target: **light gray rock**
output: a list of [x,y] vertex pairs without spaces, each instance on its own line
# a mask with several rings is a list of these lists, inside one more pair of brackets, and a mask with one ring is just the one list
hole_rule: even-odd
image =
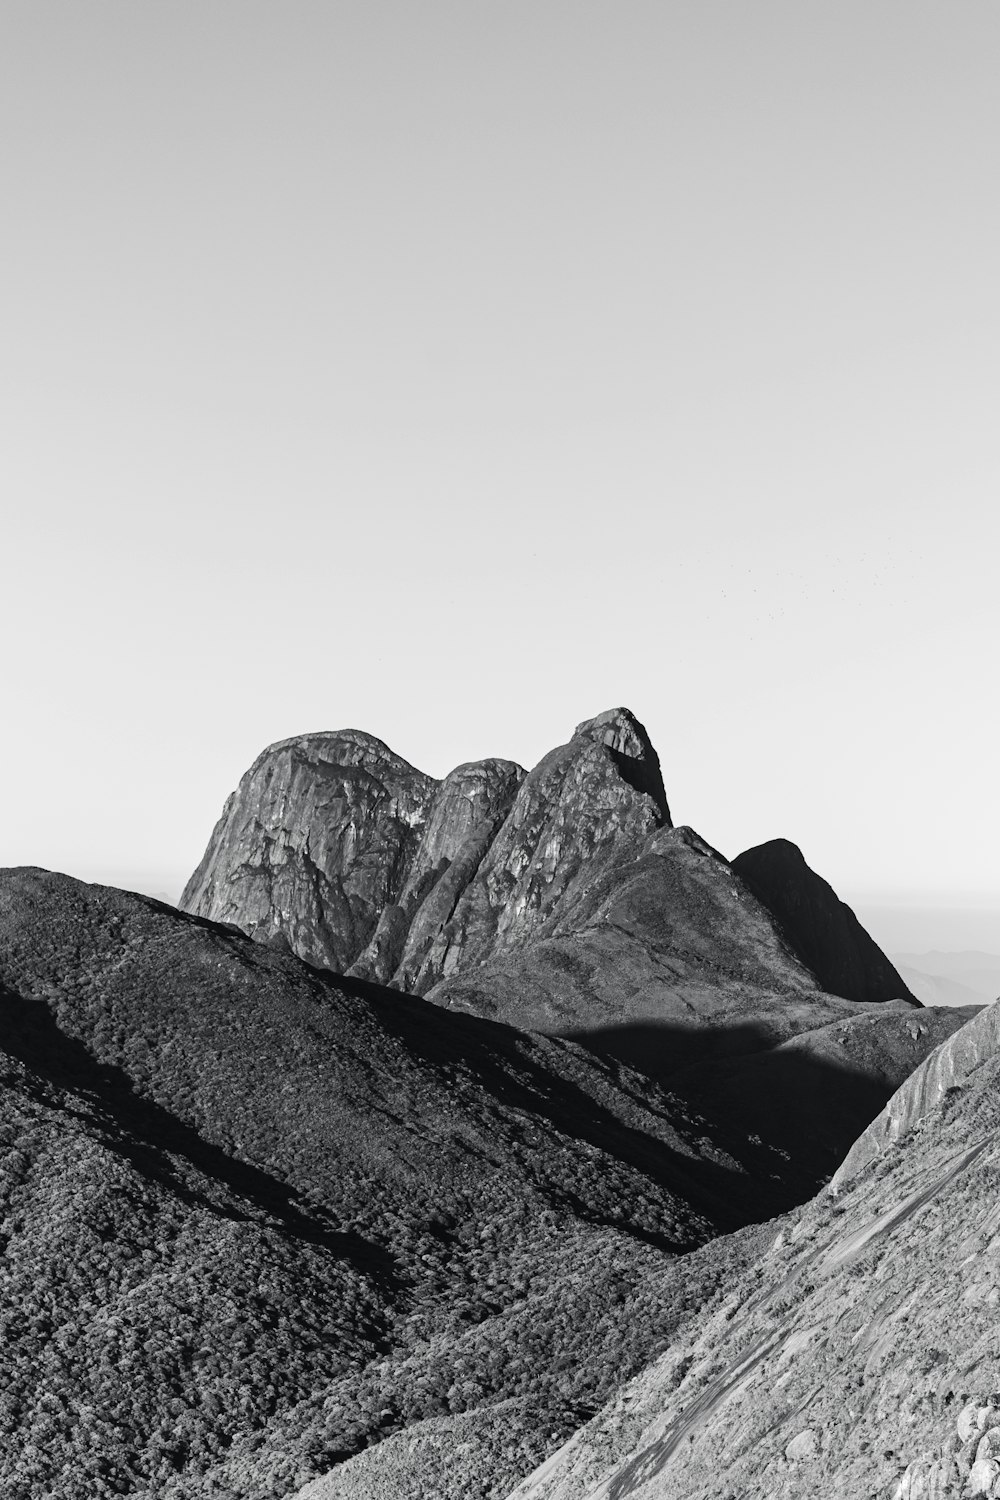
[[820,1447],[819,1437],[814,1429],[808,1428],[798,1433],[785,1448],[785,1458],[791,1462],[801,1462],[811,1460],[818,1455]]
[[1000,1475],[1000,1464],[989,1458],[977,1459],[973,1465],[967,1479],[965,1493],[971,1496],[991,1494],[994,1483]]
[[[315,965],[387,982],[405,957],[410,926],[437,883],[455,863],[467,880],[475,870],[474,849],[483,849],[509,807],[524,772],[510,762],[492,760],[460,766],[440,783],[411,766],[371,735],[349,730],[296,737],[269,747],[252,766],[228,800],[202,860],[181,897],[182,910],[234,924],[261,942],[285,941],[298,956]],[[424,931],[419,924],[413,940],[418,946]]]
[[882,1110],[859,1137],[832,1178],[830,1188],[835,1194],[852,1178],[916,1126],[919,1121],[938,1110],[948,1091],[961,1089],[981,1066],[995,1058],[1000,1042],[1000,1001],[977,1013],[929,1054],[892,1095]]

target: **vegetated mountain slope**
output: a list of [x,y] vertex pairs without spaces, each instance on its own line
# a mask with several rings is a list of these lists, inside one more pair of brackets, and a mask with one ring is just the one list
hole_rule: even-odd
[[[139,1498],[281,1495],[374,1440],[419,1420],[514,1402],[503,1432],[506,1473],[516,1479],[666,1337],[684,1308],[670,1280],[671,1255],[764,1210],[780,1164],[756,1147],[751,1178],[723,1129],[708,1125],[644,1077],[610,1065],[570,1042],[526,1035],[358,981],[338,979],[230,931],[142,898],[34,870],[0,871],[0,1058],[8,1135],[0,1166],[3,1218],[0,1487],[17,1500],[125,1493]],[[640,1324],[610,1313],[635,1286],[644,1288]],[[683,1294],[690,1303],[712,1285],[703,1279]]]
[[[935,1052],[894,1098],[876,1135],[880,1150],[858,1149],[835,1185],[790,1219],[765,1256],[737,1276],[656,1362],[510,1495],[512,1500],[789,1500],[925,1496],[945,1500],[1000,1491],[1000,1400],[997,1396],[996,1306],[1000,1303],[1000,1005],[979,1015]],[[720,1241],[697,1253],[709,1257],[724,1250]]]
[[792,944],[824,989],[853,1000],[878,1001],[908,996],[907,987],[896,969],[860,924],[852,910],[838,898],[828,883],[810,869],[797,846],[785,839],[776,839],[741,853],[732,862],[733,871],[774,916]]
[[803,1200],[840,1165],[846,1151],[863,1123],[874,1119],[892,1094],[932,1051],[975,1017],[979,1007],[901,1008],[875,1006],[865,1014],[845,1017],[815,1029],[799,1033],[780,1044],[745,1056],[716,1058],[684,1069],[670,1077],[669,1088],[710,1117],[724,1118],[788,1154],[783,1177],[789,1189],[789,1202]]
[[[652,1251],[611,1275],[603,1256],[574,1261],[567,1256],[565,1276],[543,1290],[529,1291],[515,1309],[472,1333],[455,1354],[460,1370],[489,1358],[487,1340],[495,1349],[512,1340],[531,1360],[563,1326],[584,1281],[596,1278],[595,1293],[587,1305],[588,1333],[603,1348],[610,1338],[616,1352],[604,1371],[610,1393],[644,1344],[661,1350],[682,1334],[703,1307],[750,1264],[774,1236],[771,1226],[753,1225],[715,1242],[721,1249],[710,1257],[700,1250],[670,1260]],[[551,1424],[551,1413],[529,1397],[515,1396],[458,1413],[428,1417],[370,1447],[304,1487],[295,1500],[468,1500],[502,1497],[532,1465],[532,1449],[541,1457],[559,1444]],[[583,1406],[576,1420],[592,1415],[592,1408]],[[563,1382],[567,1373],[557,1369],[556,1380]]]
[[[704,1413],[697,1393],[706,1386],[705,1410],[719,1399],[721,1432],[714,1431],[698,1458],[703,1487],[690,1490],[702,1500],[741,1500],[744,1493],[770,1497],[770,1476],[754,1491],[726,1488],[726,1458],[713,1459],[711,1444],[726,1444],[724,1397],[743,1375],[742,1331],[735,1335],[737,1351],[719,1382],[710,1379],[713,1349],[725,1344],[742,1300],[751,1308],[763,1299],[781,1312],[781,1292],[769,1283],[772,1261],[767,1254],[779,1230],[787,1231],[799,1215],[784,1223],[758,1224],[668,1263],[635,1265],[626,1282],[604,1281],[598,1330],[609,1322],[654,1345],[663,1358],[609,1406],[516,1495],[523,1500],[583,1500],[608,1464],[628,1456],[646,1427],[666,1411],[671,1414],[670,1443],[677,1437],[673,1392],[698,1360],[699,1375],[685,1399],[684,1414]],[[870,1013],[851,1026],[835,1025],[799,1037],[759,1057],[727,1060],[703,1071],[706,1096],[719,1105],[735,1086],[787,1106],[787,1079],[775,1074],[788,1068],[795,1083],[795,1125],[806,1138],[783,1170],[783,1180],[794,1185],[803,1161],[827,1159],[832,1138],[828,1121],[844,1117],[839,1093],[864,1087],[864,1063],[847,1055],[874,1042],[874,1058],[883,1060],[895,1045],[900,1076],[910,1067],[924,1045],[962,1021],[958,1013],[909,1012],[888,1015]],[[519,1408],[501,1403],[481,1406],[458,1417],[442,1416],[417,1422],[305,1487],[298,1500],[423,1500],[427,1497],[507,1496],[513,1470],[527,1452],[523,1445],[513,1457],[506,1442]],[[914,1090],[904,1084],[899,1095],[936,1099],[963,1057],[968,1067],[977,1050],[968,1027],[914,1074]],[[537,1326],[551,1326],[565,1288],[556,1281],[493,1329],[477,1330],[469,1342],[486,1337],[530,1339]],[[795,1352],[808,1361],[809,1329],[789,1339],[772,1371],[779,1386]],[[787,1494],[882,1496],[881,1492],[834,1483]],[[616,1482],[597,1492],[606,1500],[630,1491],[616,1488]],[[981,1030],[979,1049],[998,1024],[995,1019]],[[791,1055],[816,1041],[805,1061]],[[920,1082],[926,1073],[936,1081],[936,1093]],[[714,1294],[715,1304],[706,1320],[705,1306]],[[680,1425],[681,1442],[694,1427]],[[567,1281],[582,1273],[567,1268]]]

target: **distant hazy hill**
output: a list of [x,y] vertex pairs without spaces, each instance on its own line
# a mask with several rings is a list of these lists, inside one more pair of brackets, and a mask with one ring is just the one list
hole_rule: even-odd
[[950,1005],[987,1004],[1000,997],[1000,955],[974,950],[947,952],[936,950],[924,953],[898,953],[894,956],[898,969],[917,998],[927,1005]]

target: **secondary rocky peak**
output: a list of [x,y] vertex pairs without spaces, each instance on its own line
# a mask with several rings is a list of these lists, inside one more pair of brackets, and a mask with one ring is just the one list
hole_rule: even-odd
[[457,902],[476,873],[495,834],[509,810],[525,774],[522,768],[506,760],[491,759],[459,765],[439,783],[414,860],[397,899],[383,909],[372,937],[349,971],[354,975],[408,989],[419,988],[419,977],[430,949],[454,911]]
[[571,740],[548,753],[523,780],[508,816],[495,836],[474,877],[427,950],[427,956],[409,984],[424,994],[443,979],[479,966],[494,956],[546,936],[555,926],[582,870],[611,860],[633,862],[649,834],[670,823],[658,760],[642,725],[626,710],[616,708],[578,726]]
[[200,915],[235,924],[262,942],[283,938],[299,956],[316,965],[343,970],[368,940],[383,909],[395,899],[409,872],[439,784],[392,752],[379,738],[354,730],[297,736],[274,744],[259,756],[228,800],[204,856],[181,897],[182,908]]
[[919,1005],[892,964],[859,922],[851,908],[839,899],[832,887],[808,866],[800,849],[788,840],[776,839],[746,851],[732,861],[732,868],[754,895],[775,917],[797,954],[807,964],[825,990],[855,1001],[886,1001],[899,998]]

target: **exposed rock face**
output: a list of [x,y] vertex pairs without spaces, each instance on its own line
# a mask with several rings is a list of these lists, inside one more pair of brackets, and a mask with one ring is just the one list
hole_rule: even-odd
[[779,1009],[790,1018],[788,1030],[779,1023],[781,1039],[795,1028],[793,997],[825,1009],[827,1001],[768,913],[734,876],[729,864],[689,828],[660,828],[611,842],[578,868],[530,943],[497,949],[474,968],[446,980],[428,993],[437,1003],[490,1015],[522,1028],[584,1035],[647,1024],[696,1029],[746,1021],[749,1012]]
[[[927,1062],[925,1073],[961,1079],[922,1112],[909,1133],[847,1178],[838,1194],[825,1193],[787,1220],[757,1265],[735,1275],[713,1307],[699,1314],[663,1355],[508,1496],[512,1500],[788,1500],[883,1496],[888,1500],[955,1500],[1000,1489],[1000,1399],[997,1395],[996,1316],[1000,1301],[1000,1214],[996,1193],[1000,1163],[1000,1065],[994,1017],[985,1011]],[[696,1254],[710,1257],[723,1249],[719,1241]]]
[[[918,1125],[922,1119],[938,1110],[949,1091],[960,1089],[983,1064],[992,1064],[1000,1053],[1000,1004],[1000,1000],[978,1013],[926,1057],[919,1067],[911,1071],[883,1108],[853,1145],[832,1180],[831,1187],[837,1190]],[[967,1017],[971,1014],[967,1008],[960,1013]]]
[[182,895],[181,909],[239,926],[258,940],[285,939],[295,953],[309,962],[422,993],[444,976],[477,965],[492,953],[523,944],[549,927],[582,867],[616,849],[629,857],[649,832],[670,823],[659,763],[642,725],[621,708],[579,725],[570,743],[552,752],[527,776],[513,763],[494,759],[460,766],[440,783],[416,770],[376,739],[353,730],[281,741],[261,755],[229,799],[202,861]]
[[914,999],[900,975],[860,924],[852,910],[838,898],[828,883],[810,869],[797,846],[781,838],[740,853],[732,862],[732,868],[763,905],[773,914],[795,949],[815,975],[822,988],[853,1000],[879,1002],[898,998]]
[[477,967],[492,955],[511,951],[545,935],[557,924],[575,894],[575,885],[580,874],[610,857],[633,859],[646,835],[670,822],[658,760],[644,729],[628,711],[618,708],[578,726],[571,741],[548,754],[526,778],[474,877],[437,933],[416,973],[404,967],[404,975],[421,994],[447,975]]
[[382,910],[373,938],[354,962],[350,972],[377,981],[417,990],[427,954],[483,860],[512,803],[524,773],[511,762],[488,760],[458,766],[437,786],[406,881],[395,902]]
[[452,861],[467,867],[509,806],[523,772],[509,762],[489,761],[457,768],[442,784],[418,771],[372,736],[348,729],[337,733],[306,735],[280,742],[261,754],[229,799],[203,858],[181,897],[181,907],[191,913],[234,924],[259,941],[284,940],[298,956],[313,964],[343,972],[360,959],[359,971],[374,978],[390,978],[404,947],[410,921]]

